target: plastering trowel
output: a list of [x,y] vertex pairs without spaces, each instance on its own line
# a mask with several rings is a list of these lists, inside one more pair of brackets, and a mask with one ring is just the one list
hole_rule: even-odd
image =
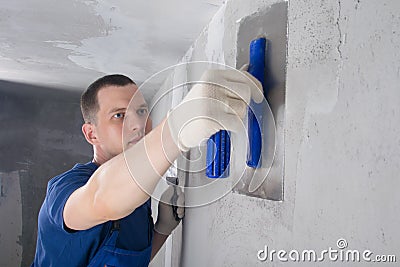
[[[266,168],[262,164],[262,154],[263,140],[262,135],[263,123],[263,118],[264,112],[271,112],[266,100],[257,105],[252,99],[248,111],[248,137],[249,141],[248,146],[246,175],[252,177],[249,186],[249,191],[254,192],[264,181],[269,171],[270,167]],[[207,146],[206,165],[207,163],[206,174],[208,178],[224,178],[229,176],[230,149],[230,132],[223,130],[215,134],[208,140]],[[264,84],[265,68],[266,37],[260,37],[251,41],[250,46],[250,58],[248,72],[260,81],[263,86],[263,91],[265,97],[267,94]]]

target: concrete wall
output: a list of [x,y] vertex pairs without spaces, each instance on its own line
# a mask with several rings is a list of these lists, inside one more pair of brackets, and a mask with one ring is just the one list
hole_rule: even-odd
[[[236,67],[238,51],[244,47],[237,47],[237,28],[242,18],[267,9],[278,3],[288,3],[288,43],[286,68],[286,88],[284,132],[284,200],[280,202],[257,198],[231,192],[221,199],[206,206],[187,209],[183,225],[183,246],[181,258],[182,266],[278,266],[282,264],[275,255],[273,262],[259,260],[256,254],[267,246],[269,250],[315,250],[319,257],[321,251],[330,248],[338,250],[337,241],[343,237],[348,243],[347,249],[363,251],[367,249],[373,252],[372,257],[378,254],[396,254],[399,262],[400,232],[397,227],[400,223],[400,196],[397,192],[400,185],[399,173],[400,169],[400,87],[400,2],[396,0],[370,1],[337,1],[331,0],[309,1],[290,1],[256,0],[252,1],[230,0],[223,6],[185,56],[183,61],[198,60],[210,60]],[[302,266],[340,266],[345,263],[330,261],[326,254],[324,262],[313,263],[295,263],[291,260],[285,265]],[[374,263],[352,262],[350,266],[365,266]],[[196,174],[190,178],[196,180]]]
[[47,183],[52,177],[70,168],[77,162],[88,162],[91,157],[91,148],[85,141],[80,129],[81,125],[81,118],[79,104],[80,92],[70,92],[58,89],[39,87],[23,84],[0,81],[0,188],[0,266],[30,266],[34,256],[36,245],[37,215],[45,195]]

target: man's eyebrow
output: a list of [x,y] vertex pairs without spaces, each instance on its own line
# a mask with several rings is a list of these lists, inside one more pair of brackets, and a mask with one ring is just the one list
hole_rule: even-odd
[[110,114],[116,112],[122,112],[126,111],[126,108],[114,108],[108,113]]
[[[111,114],[117,112],[126,112],[127,108],[114,108],[108,113]],[[146,103],[144,103],[138,106],[140,107],[137,108],[148,108],[148,104]]]

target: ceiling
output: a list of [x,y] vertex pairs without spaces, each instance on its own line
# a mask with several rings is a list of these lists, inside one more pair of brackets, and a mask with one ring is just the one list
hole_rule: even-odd
[[139,83],[162,69],[178,62],[224,2],[224,0],[154,0],[150,1],[136,0],[71,0],[67,1],[55,0],[14,0],[0,2],[0,80],[17,81],[33,84],[82,90],[90,83],[104,74],[121,73],[128,75]]

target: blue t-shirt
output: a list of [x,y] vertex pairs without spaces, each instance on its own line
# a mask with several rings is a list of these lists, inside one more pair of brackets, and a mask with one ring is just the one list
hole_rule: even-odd
[[[72,231],[67,229],[64,224],[63,215],[63,210],[66,202],[70,195],[77,189],[85,185],[88,180],[97,168],[94,163],[90,162],[85,164],[77,164],[70,170],[51,179],[48,183],[46,196],[39,213],[38,220],[38,232],[36,252],[33,266],[55,266],[59,267],[64,266],[87,266],[90,261],[98,250],[106,236],[110,231],[112,225],[111,221],[95,226],[87,230],[79,231]],[[116,247],[123,249],[136,251],[140,251],[151,245],[153,234],[153,220],[151,216],[150,198],[146,203],[135,209],[135,211],[126,217],[120,220],[120,232],[117,240]]]

